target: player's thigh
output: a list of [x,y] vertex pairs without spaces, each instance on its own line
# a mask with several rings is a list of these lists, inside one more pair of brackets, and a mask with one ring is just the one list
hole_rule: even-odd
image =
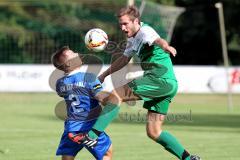
[[150,76],[147,74],[142,77],[139,78],[132,81],[128,84],[129,86],[132,90],[134,94],[139,96],[142,99],[146,101],[149,101],[156,98],[162,97],[169,96],[173,97],[176,93],[177,91],[177,82],[174,80],[167,79],[151,76]]
[[150,111],[156,112],[160,114],[167,115],[168,110],[171,102],[172,100],[173,99],[169,96],[165,97],[162,97],[154,99],[150,101],[145,101],[143,105],[144,108]]
[[140,98],[138,95],[134,94],[133,90],[130,88],[128,84],[126,84],[122,86],[115,89],[111,92],[110,93],[108,92],[103,91],[98,93],[95,97],[96,98],[103,104],[110,103],[116,104],[120,104],[122,102],[137,100],[141,99]]
[[111,145],[108,150],[105,154],[103,158],[103,160],[111,160],[112,158],[113,149],[112,144]]
[[137,100],[141,99],[140,98],[138,95],[134,94],[133,90],[130,88],[128,84],[126,84],[122,86],[113,90],[112,93],[113,98],[115,97],[116,98],[122,102]]
[[147,116],[147,122],[146,127],[147,135],[151,138],[155,140],[158,138],[162,130],[162,126],[164,121],[165,115],[155,112],[151,111],[148,111]]
[[62,158],[62,160],[74,160],[74,157],[73,156],[63,155]]
[[79,151],[83,148],[83,145],[80,145],[75,142],[72,141],[68,136],[68,132],[66,131],[65,130],[61,138],[60,143],[57,149],[56,155],[59,156],[63,156],[61,157],[66,159],[66,160],[70,159],[71,160],[71,158],[76,156]]

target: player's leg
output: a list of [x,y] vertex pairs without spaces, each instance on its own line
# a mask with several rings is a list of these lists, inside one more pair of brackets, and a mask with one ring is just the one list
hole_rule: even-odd
[[147,134],[151,139],[155,141],[161,145],[168,151],[182,160],[200,160],[200,157],[196,156],[193,156],[189,154],[178,140],[170,133],[162,129],[163,124],[165,116],[166,116],[168,111],[169,105],[174,94],[173,95],[169,94],[170,97],[161,97],[157,99],[150,101],[145,102],[143,107],[148,109],[147,124]]
[[63,155],[62,158],[62,160],[74,160],[74,157],[73,156]]
[[165,115],[157,113],[152,111],[148,111],[147,118],[148,121],[147,122],[146,129],[148,137],[160,144],[168,151],[178,157],[179,159],[184,160],[188,160],[190,157],[189,153],[184,149],[184,148],[173,135],[168,132],[163,130],[162,127],[164,121]]
[[110,137],[104,132],[103,132],[99,135],[98,139],[98,143],[94,148],[90,147],[86,146],[88,145],[85,146],[88,151],[97,159],[95,160],[111,160],[112,158],[112,143]]
[[56,152],[57,157],[58,156],[62,156],[62,160],[74,160],[74,158],[77,154],[83,147],[83,145],[81,144],[79,144],[73,141],[68,137],[68,133],[67,131],[63,131],[65,132],[63,133],[61,138],[60,143]]
[[187,160],[191,157],[190,156],[189,154],[173,135],[166,131],[162,130],[162,126],[164,121],[165,115],[167,114],[169,106],[171,100],[175,95],[177,91],[177,82],[174,80],[170,80],[166,79],[156,78],[152,76],[146,76],[148,77],[143,77],[144,81],[141,79],[134,81],[133,86],[137,86],[141,85],[143,87],[137,87],[135,88],[139,88],[135,90],[135,92],[142,96],[145,101],[145,102],[143,107],[147,109],[148,109],[147,124],[146,128],[147,134],[150,138],[160,144],[167,150],[171,153],[178,157],[180,159]]
[[122,102],[133,100],[138,100],[141,98],[138,95],[134,94],[132,90],[129,86],[129,84],[124,84],[126,85],[121,86],[118,88],[114,89],[111,93],[107,92],[102,92],[98,93],[97,98],[104,106],[107,103],[111,103],[113,104],[120,105],[121,101]]
[[155,141],[161,133],[162,131],[162,125],[164,121],[165,115],[161,114],[158,114],[151,111],[148,111],[147,115],[147,119],[146,130],[148,137]]
[[98,137],[99,133],[103,132],[105,129],[118,114],[120,107],[121,102],[140,99],[138,96],[134,95],[131,88],[126,84],[114,90],[108,95],[106,97],[106,93],[101,94],[101,93],[97,95],[99,100],[101,100],[102,104],[104,105],[103,108],[103,109],[99,117],[96,122],[92,128],[93,128],[89,133],[89,137],[93,139],[95,139]]
[[[150,100],[157,97],[162,96],[168,95],[171,92],[175,91],[176,87],[175,88],[168,84],[165,79],[156,78],[152,76],[148,76],[148,74],[145,74],[144,76],[134,80],[131,82],[116,89],[112,91],[112,93],[106,96],[106,94],[101,94],[97,96],[100,101],[104,104],[104,108],[100,116],[93,127],[93,131],[92,129],[89,133],[89,135],[92,139],[96,139],[98,137],[98,133],[101,133],[117,115],[119,111],[119,107],[121,103],[122,102],[136,100],[142,99],[145,100]],[[163,86],[165,87],[160,87]]]
[[112,145],[111,145],[108,150],[105,154],[103,158],[103,160],[112,160],[112,155],[113,151],[112,147],[113,149]]

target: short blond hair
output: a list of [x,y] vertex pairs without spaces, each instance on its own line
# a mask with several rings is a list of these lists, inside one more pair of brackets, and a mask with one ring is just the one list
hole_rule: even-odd
[[135,6],[126,6],[128,7],[121,8],[117,15],[118,19],[119,18],[125,15],[128,15],[129,17],[132,21],[136,19],[136,17],[139,21],[140,23],[140,14],[138,8]]

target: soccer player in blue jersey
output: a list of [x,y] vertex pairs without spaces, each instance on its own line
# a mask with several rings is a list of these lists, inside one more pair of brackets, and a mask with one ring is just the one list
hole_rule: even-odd
[[55,67],[60,70],[64,71],[65,75],[61,78],[57,80],[56,85],[56,91],[59,96],[63,97],[66,103],[67,109],[67,118],[65,121],[64,131],[59,145],[57,150],[56,155],[61,155],[63,160],[73,160],[79,151],[84,147],[98,160],[112,160],[112,146],[111,141],[108,135],[104,132],[99,133],[98,141],[89,138],[86,134],[91,129],[99,115],[101,111],[101,107],[98,101],[94,97],[102,90],[102,86],[99,80],[94,74],[90,73],[80,72],[79,70],[82,64],[82,61],[78,53],[73,52],[68,46],[64,46],[55,53],[52,57],[52,62]]

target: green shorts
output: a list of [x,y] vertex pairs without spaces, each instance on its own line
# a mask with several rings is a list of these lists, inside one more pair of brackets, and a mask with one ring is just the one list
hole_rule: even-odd
[[144,102],[143,107],[149,110],[157,112],[161,114],[165,114],[166,116],[169,106],[169,105],[173,97],[176,95],[178,87],[177,81],[173,79],[159,78],[150,73],[151,74],[144,74],[144,76],[134,80],[128,83],[128,86],[132,89],[133,93],[139,96]]

